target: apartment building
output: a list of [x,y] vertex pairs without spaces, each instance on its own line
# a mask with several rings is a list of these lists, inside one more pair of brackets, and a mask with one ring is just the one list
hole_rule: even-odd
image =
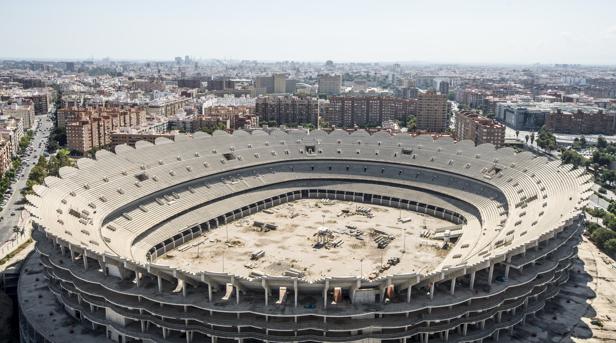
[[147,109],[147,114],[155,116],[164,116],[169,117],[174,115],[178,112],[182,110],[184,106],[188,104],[192,100],[189,98],[173,96],[169,97],[165,97],[156,99],[151,101]]
[[502,146],[505,141],[505,136],[506,126],[492,119],[484,117],[475,112],[467,111],[461,111],[456,113],[455,136],[456,140],[472,140],[477,145],[486,143],[490,143],[498,147]]
[[34,104],[30,99],[26,99],[18,103],[14,103],[6,105],[0,108],[1,115],[18,118],[22,119],[24,129],[30,129],[35,121],[35,113]]
[[123,107],[98,107],[81,109],[77,109],[71,113],[72,117],[65,122],[68,148],[83,153],[98,148],[105,147],[111,145],[111,133],[121,128],[135,128],[146,124],[146,114],[144,108],[132,107]]
[[431,132],[442,132],[447,130],[448,126],[448,113],[447,100],[446,96],[433,91],[427,91],[426,93],[418,94],[418,97],[416,106],[416,125],[418,130],[425,130]]
[[12,117],[8,116],[2,116],[0,119],[0,138],[4,140],[8,141],[11,146],[11,152],[13,156],[17,155],[19,151],[19,143],[24,134],[23,121],[19,118]]
[[12,147],[11,143],[7,140],[3,139],[0,139],[0,174],[2,175],[6,172],[11,168],[12,156]]
[[578,134],[599,134],[612,135],[616,133],[616,113],[602,110],[592,111],[579,109],[573,112],[561,110],[560,108],[546,115],[545,126],[550,130],[557,133]]
[[293,126],[297,125],[310,124],[317,126],[318,114],[318,99],[308,97],[286,96],[261,96],[256,99],[255,108],[255,113],[258,118],[262,122],[278,125],[288,125]]
[[325,121],[332,125],[342,128],[361,127],[370,127],[379,126],[386,121],[396,120],[404,122],[411,116],[415,114],[415,100],[397,98],[388,96],[334,96],[329,98],[329,106],[324,109],[321,114]]
[[340,75],[322,74],[318,76],[318,95],[325,95],[330,96],[339,95],[341,90],[342,82],[342,76]]

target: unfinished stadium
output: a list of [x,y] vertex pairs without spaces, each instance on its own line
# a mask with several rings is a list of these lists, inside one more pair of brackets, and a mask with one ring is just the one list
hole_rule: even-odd
[[[139,141],[135,148],[119,145],[114,152],[98,151],[95,159],[79,158],[77,166],[60,169],[60,178],[50,177],[27,199],[36,224],[37,253],[30,257],[20,284],[21,329],[23,342],[64,342],[78,334],[93,341],[142,342],[342,342],[492,342],[512,333],[558,293],[561,285],[566,282],[583,226],[581,213],[590,194],[591,176],[578,169],[528,153],[442,138],[377,133],[276,130],[177,136],[174,142],[160,137],[155,144]],[[60,332],[48,317],[36,314],[45,305],[58,319],[70,315],[85,328],[77,333]],[[44,278],[28,281],[38,268]]]

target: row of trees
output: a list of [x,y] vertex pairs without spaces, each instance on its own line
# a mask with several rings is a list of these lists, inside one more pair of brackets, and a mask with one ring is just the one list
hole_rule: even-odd
[[70,152],[65,149],[60,149],[57,154],[51,157],[48,161],[44,156],[40,156],[38,161],[31,171],[26,182],[26,186],[21,193],[25,195],[33,193],[33,187],[36,185],[42,184],[47,176],[59,176],[59,169],[65,166],[73,166],[76,164],[74,159],[70,158]]

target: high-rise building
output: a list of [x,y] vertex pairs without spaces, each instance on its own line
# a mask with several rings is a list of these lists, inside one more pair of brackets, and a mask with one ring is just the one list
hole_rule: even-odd
[[498,147],[503,146],[505,139],[505,132],[506,128],[503,124],[499,123],[492,119],[484,117],[475,112],[467,111],[461,111],[456,114],[455,135],[456,139],[461,140],[472,140],[477,145],[485,143],[491,143]]
[[441,94],[447,96],[449,92],[449,82],[447,81],[440,81],[438,86],[438,90],[440,93]]
[[111,143],[111,135],[112,131],[122,128],[134,128],[146,124],[146,111],[142,108],[106,107],[94,108],[77,109],[70,112],[65,112],[70,115],[64,118],[66,130],[68,148],[83,153],[97,148],[109,146]]
[[416,125],[418,130],[424,130],[432,132],[443,132],[447,130],[448,126],[447,103],[447,99],[445,95],[438,94],[434,91],[429,91],[418,95],[416,114]]
[[269,123],[277,125],[288,125],[293,126],[297,125],[310,124],[317,126],[318,99],[308,97],[286,96],[263,96],[256,99],[255,112],[261,122],[265,123]]
[[286,87],[287,75],[282,73],[276,73],[272,75],[273,81],[273,87],[274,85],[273,93],[279,94],[283,94],[287,92]]
[[322,74],[318,76],[318,94],[331,96],[334,95],[339,95],[342,84],[342,76],[340,75]]
[[255,95],[270,94],[274,92],[274,81],[272,77],[270,76],[257,76],[255,82]]
[[329,99],[329,106],[320,113],[327,123],[342,128],[350,128],[356,126],[363,127],[380,126],[385,121],[397,120],[404,122],[415,113],[415,101],[387,96],[334,96]]

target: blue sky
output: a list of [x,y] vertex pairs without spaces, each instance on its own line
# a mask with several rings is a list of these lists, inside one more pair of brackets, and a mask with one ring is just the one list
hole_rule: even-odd
[[320,61],[331,59],[337,61],[416,61],[446,63],[559,63],[616,64],[616,1],[606,0],[565,1],[541,0],[502,1],[496,0],[441,0],[437,1],[389,0],[368,1],[324,0],[294,1],[289,0],[177,1],[142,0],[72,1],[0,0],[0,58],[44,58],[71,59],[94,58],[168,60],[176,56],[190,55],[196,58]]

